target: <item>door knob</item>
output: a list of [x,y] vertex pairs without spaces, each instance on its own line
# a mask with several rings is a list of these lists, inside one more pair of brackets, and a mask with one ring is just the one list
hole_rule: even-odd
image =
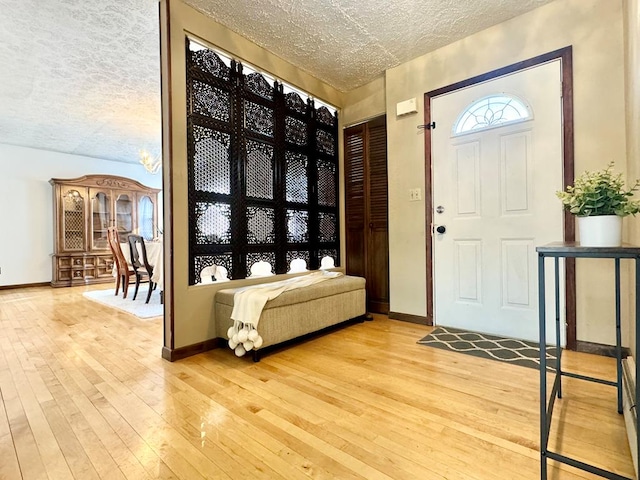
[[436,232],[439,234],[444,234],[446,231],[446,227],[444,225],[440,225],[436,227]]

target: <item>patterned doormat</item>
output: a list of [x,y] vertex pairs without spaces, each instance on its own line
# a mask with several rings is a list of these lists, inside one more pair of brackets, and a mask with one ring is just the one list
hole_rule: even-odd
[[[418,344],[490,359],[497,360],[531,368],[539,369],[539,345],[535,343],[517,339],[500,337],[456,329],[448,327],[436,327],[434,331],[417,342]],[[547,362],[553,362],[548,364],[547,369],[551,370],[550,365],[555,366],[556,352],[555,347],[549,347],[547,351]]]

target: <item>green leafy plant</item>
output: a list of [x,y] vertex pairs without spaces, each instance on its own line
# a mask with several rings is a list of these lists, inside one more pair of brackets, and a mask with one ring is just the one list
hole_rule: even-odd
[[613,170],[614,162],[610,162],[606,169],[590,172],[586,171],[574,181],[574,186],[567,186],[565,190],[556,192],[556,194],[568,211],[578,216],[616,215],[621,216],[634,215],[640,211],[640,200],[633,200],[633,195],[640,187],[640,180],[636,180],[630,188],[626,188],[621,174],[615,174]]

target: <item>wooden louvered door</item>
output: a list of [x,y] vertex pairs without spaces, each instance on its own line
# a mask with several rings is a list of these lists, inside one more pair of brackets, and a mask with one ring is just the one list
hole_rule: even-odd
[[367,307],[370,312],[389,313],[388,222],[387,150],[386,143],[386,117],[382,116],[368,122],[346,129],[344,135],[345,149],[346,241],[346,274],[361,276],[366,279],[367,291]]

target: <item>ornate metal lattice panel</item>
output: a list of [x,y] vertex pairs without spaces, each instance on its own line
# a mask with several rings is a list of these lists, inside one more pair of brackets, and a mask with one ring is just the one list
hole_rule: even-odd
[[339,264],[339,260],[338,253],[336,249],[322,249],[318,251],[318,261],[321,262],[322,258],[326,256],[333,258],[334,262],[334,263],[337,267]]
[[193,112],[199,114],[224,122],[229,122],[231,106],[229,93],[203,82],[194,79],[192,82],[192,104]]
[[308,175],[307,171],[308,161],[307,156],[302,154],[287,151],[285,152],[286,170],[285,179],[286,201],[301,203],[308,203]]
[[84,250],[85,215],[84,200],[80,193],[76,190],[71,190],[66,193],[63,202],[63,212],[64,250]]
[[247,244],[275,244],[275,239],[274,225],[275,223],[275,212],[273,208],[269,208],[249,206],[247,209]]
[[286,257],[287,267],[290,269],[291,261],[295,259],[304,259],[308,268],[310,264],[310,255],[309,251],[295,250],[297,251],[286,251]]
[[227,244],[231,243],[231,208],[229,204],[223,203],[219,203],[197,202],[195,206],[196,230],[195,237],[197,245],[216,244]]
[[194,166],[194,187],[196,191],[226,194],[231,194],[230,148],[231,135],[199,125],[193,125],[192,130],[195,145]]
[[269,100],[273,100],[273,94],[274,90],[273,85],[268,81],[265,78],[262,74],[254,72],[245,76],[245,85],[248,91],[252,92],[259,96]]
[[307,104],[301,97],[297,92],[291,92],[284,95],[285,103],[286,107],[293,111],[297,112],[301,114],[306,114],[308,108]]
[[323,130],[318,129],[316,133],[316,140],[317,148],[319,151],[328,155],[334,155],[335,151],[335,146],[334,139],[333,135]]
[[267,262],[271,265],[272,273],[274,272],[276,257],[275,252],[251,252],[247,253],[246,262],[247,275],[249,275],[251,267],[254,263],[261,261]]
[[335,126],[335,117],[326,106],[320,106],[316,111],[316,117],[317,121],[323,124],[331,127]]
[[274,113],[273,109],[255,103],[247,100],[244,101],[245,110],[245,128],[254,132],[273,138],[274,134]]
[[309,215],[308,211],[287,209],[286,214],[286,223],[287,241],[291,243],[303,243],[309,241]]
[[247,158],[246,171],[246,195],[253,198],[270,199],[274,198],[274,147],[264,143],[248,140],[246,144],[246,154]]
[[335,242],[337,239],[337,218],[335,214],[323,212],[319,212],[318,217],[319,238],[317,239],[321,242]]
[[232,279],[231,275],[233,266],[232,255],[230,252],[229,254],[211,255],[198,255],[193,258],[195,278],[193,284],[201,283],[201,279],[200,274],[205,267],[209,267],[215,265],[225,267],[228,273],[228,278]]
[[211,74],[223,80],[229,80],[230,76],[231,70],[213,50],[205,49],[195,51],[191,51],[191,64],[200,70]]
[[287,142],[297,145],[302,146],[306,145],[308,141],[308,136],[307,127],[306,123],[293,117],[287,116],[285,118],[285,138]]
[[318,159],[317,164],[317,178],[318,186],[317,190],[318,194],[318,204],[324,206],[335,207],[337,203],[336,166],[334,162]]

